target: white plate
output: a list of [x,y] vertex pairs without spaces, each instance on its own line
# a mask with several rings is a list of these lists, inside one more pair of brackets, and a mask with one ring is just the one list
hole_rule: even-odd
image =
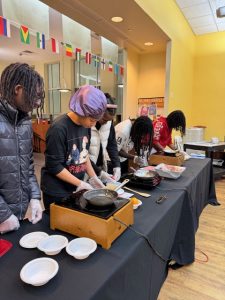
[[25,235],[21,238],[19,242],[20,246],[24,247],[25,248],[36,248],[38,244],[38,242],[44,238],[45,238],[49,235],[47,233],[39,231],[35,231]]
[[21,270],[20,275],[21,280],[28,284],[30,284],[36,286],[40,286],[45,284],[57,274],[59,267],[58,263],[54,260],[50,258],[42,257],[43,258],[39,258],[32,260],[26,264],[25,264]]

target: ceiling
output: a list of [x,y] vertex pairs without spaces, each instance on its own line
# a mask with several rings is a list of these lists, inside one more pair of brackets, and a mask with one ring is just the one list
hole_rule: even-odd
[[[143,10],[138,6],[134,0],[115,0],[111,1],[101,0],[59,0],[55,1],[49,0],[42,0],[42,2],[46,4],[65,15],[85,26],[97,34],[106,38],[117,44],[119,47],[126,48],[133,48],[137,53],[160,52],[165,51],[167,42],[169,38]],[[124,20],[120,23],[113,23],[110,19],[114,16],[121,16]],[[145,46],[144,42],[153,42],[154,46]]]
[[181,10],[184,16],[188,22],[194,34],[199,35],[221,31],[225,31],[225,18],[217,18],[216,13],[216,9],[219,7],[225,6],[225,0],[175,0],[178,6]]

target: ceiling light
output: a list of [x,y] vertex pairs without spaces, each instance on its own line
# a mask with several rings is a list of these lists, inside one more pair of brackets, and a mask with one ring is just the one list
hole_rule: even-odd
[[216,14],[218,18],[222,18],[225,17],[225,6],[221,7],[220,7],[216,10]]
[[112,21],[116,23],[122,22],[123,20],[123,18],[121,17],[112,17],[111,20]]
[[64,76],[60,81],[60,87],[57,88],[58,91],[64,93],[71,92],[71,89],[67,88],[66,82],[64,78]]
[[155,45],[151,42],[147,42],[145,43],[144,44],[144,45],[149,46]]

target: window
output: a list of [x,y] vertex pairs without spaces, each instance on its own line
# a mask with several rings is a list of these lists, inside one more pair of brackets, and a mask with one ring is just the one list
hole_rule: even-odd
[[75,87],[78,88],[81,86],[86,84],[95,86],[96,87],[100,87],[100,64],[98,64],[98,66],[94,67],[96,66],[92,63],[90,64],[86,64],[85,57],[81,57],[81,60],[79,61],[74,61],[75,84]]
[[53,116],[61,113],[61,95],[59,91],[56,89],[59,87],[60,83],[60,67],[59,63],[54,63],[56,64],[48,64],[48,99],[49,103],[48,104],[49,110],[49,114],[52,114]]

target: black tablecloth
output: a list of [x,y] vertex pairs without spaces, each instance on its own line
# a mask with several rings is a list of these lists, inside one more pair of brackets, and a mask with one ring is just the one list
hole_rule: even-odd
[[[191,160],[186,164],[187,169],[177,181],[163,180],[159,187],[163,189],[178,189],[167,192],[155,188],[150,198],[142,198],[143,205],[135,212],[135,223],[134,228],[147,236],[156,251],[152,250],[146,240],[128,229],[114,242],[108,251],[98,246],[97,251],[85,260],[79,261],[68,255],[64,250],[59,254],[52,257],[59,262],[59,272],[50,282],[40,288],[27,285],[20,280],[19,273],[24,264],[31,260],[46,255],[36,249],[25,249],[19,246],[19,240],[23,235],[32,231],[37,231],[41,230],[50,233],[56,233],[49,229],[48,216],[44,214],[43,220],[40,224],[33,225],[24,220],[19,231],[6,234],[2,237],[13,242],[13,248],[0,259],[1,300],[18,299],[28,300],[44,298],[51,299],[106,300],[122,300],[126,299],[133,300],[152,300],[156,299],[167,274],[167,263],[160,258],[155,252],[166,258],[174,258],[181,263],[190,262],[194,254],[194,235],[198,225],[198,218],[205,205],[209,202],[210,166],[209,160]],[[158,197],[166,193],[168,199],[161,204],[154,203]],[[71,240],[75,237],[62,233]],[[184,248],[190,244],[188,251]],[[211,197],[211,201],[215,201],[215,197]]]
[[[181,265],[185,265],[194,262],[195,236],[199,223],[199,218],[202,211],[207,204],[218,205],[216,197],[214,179],[213,181],[212,167],[210,159],[191,159],[185,163],[186,169],[180,178],[175,181],[169,180],[164,180],[160,186],[161,189],[167,190],[172,189],[172,192],[177,189],[181,189],[185,192],[185,196],[179,222],[173,247],[171,254],[171,258]],[[171,191],[167,192],[171,194]]]

